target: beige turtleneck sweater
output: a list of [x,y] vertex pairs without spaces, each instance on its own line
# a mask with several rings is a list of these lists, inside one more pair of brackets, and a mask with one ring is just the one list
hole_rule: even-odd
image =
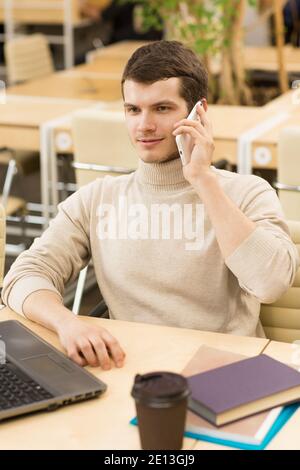
[[258,227],[226,260],[222,258],[214,230],[199,197],[193,188],[184,178],[180,158],[166,163],[151,164],[140,161],[138,170],[131,175],[98,179],[84,187],[60,204],[58,214],[41,237],[35,240],[30,249],[21,254],[12,266],[4,281],[2,296],[4,303],[21,314],[25,298],[34,291],[45,289],[63,294],[65,284],[75,279],[81,269],[92,259],[98,284],[109,309],[110,318],[162,324],[243,335],[264,336],[259,320],[260,302],[272,302],[283,293],[292,282],[298,263],[297,251],[291,242],[276,193],[265,180],[253,175],[241,175],[213,168],[224,191]]

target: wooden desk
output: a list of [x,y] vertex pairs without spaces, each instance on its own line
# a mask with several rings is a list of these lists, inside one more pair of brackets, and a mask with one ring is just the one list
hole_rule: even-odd
[[300,369],[300,340],[299,344],[287,343],[284,342],[270,341],[265,351],[265,353],[272,357],[293,367],[297,367],[297,363]]
[[[268,445],[268,449],[273,450],[285,449],[285,450],[289,449],[300,450],[300,436],[299,432],[300,412],[300,407],[283,428]],[[264,351],[264,353],[291,366],[298,368],[300,371],[300,341],[298,345],[271,341]]]
[[[112,103],[121,98],[120,78],[88,76],[83,72],[71,73],[67,71],[53,74],[47,77],[12,87],[7,88],[7,104],[5,109],[4,120],[0,115],[0,145],[12,146],[12,142],[21,142],[13,147],[20,148],[31,150],[40,150],[41,160],[41,181],[43,216],[47,222],[50,215],[49,206],[52,202],[56,207],[58,201],[56,186],[57,178],[56,173],[56,162],[52,142],[52,127],[62,121],[61,117],[67,115],[72,111],[99,101]],[[40,100],[45,105],[48,113],[48,120],[40,105],[38,110],[36,102]],[[19,108],[20,114],[11,103],[16,103],[18,97],[20,98]],[[35,109],[34,113],[35,119],[31,126],[31,109]],[[53,186],[49,189],[49,182],[53,182]],[[65,109],[59,107],[64,103]],[[53,197],[48,194],[51,190]],[[15,126],[12,125],[15,118]],[[29,113],[26,114],[26,107]],[[9,119],[9,125],[6,124]]]
[[269,111],[271,110],[274,112],[278,112],[286,109],[291,111],[296,110],[294,111],[299,110],[300,100],[300,86],[299,88],[294,90],[290,90],[285,93],[280,95],[276,98],[271,101],[264,106],[264,110],[265,109]]
[[121,83],[122,74],[128,59],[127,57],[123,59],[114,57],[112,58],[104,56],[100,56],[91,62],[79,65],[69,70],[64,72],[64,76],[71,77],[81,76],[83,78],[97,78],[117,80]]
[[291,113],[289,117],[282,123],[276,125],[271,129],[255,140],[252,145],[253,153],[253,167],[259,167],[259,162],[256,161],[255,153],[257,149],[262,147],[270,152],[270,160],[262,165],[265,168],[273,169],[277,169],[278,165],[277,149],[279,136],[281,131],[286,127],[295,126],[300,126],[300,108]]
[[[12,8],[13,18],[14,21],[22,24],[64,24],[64,0],[46,0],[47,4],[45,8],[45,0],[35,0],[31,2],[34,6],[30,8],[26,7],[30,2],[27,0],[13,0],[17,8]],[[71,19],[73,24],[77,24],[81,21],[81,17],[78,0],[71,0]],[[4,0],[0,0],[0,22],[4,22],[5,18],[4,9]],[[22,3],[27,5],[22,8]],[[50,6],[52,2],[53,7]]]
[[51,156],[51,140],[49,126],[61,116],[68,116],[71,112],[94,103],[87,101],[77,101],[53,99],[35,98],[25,99],[27,98],[7,95],[7,103],[1,105],[0,124],[0,146],[6,146],[10,148],[33,151],[40,151],[41,203],[42,201],[42,213],[46,223],[49,219],[49,207],[51,200],[49,182],[55,179],[52,175],[52,166],[54,166]]
[[214,156],[215,160],[219,160],[221,158],[225,158],[232,164],[237,164],[238,144],[238,140],[242,134],[270,115],[263,107],[237,106],[209,105],[208,111],[208,115],[213,125],[213,132],[215,144],[215,149]]
[[[73,72],[66,72],[63,76],[43,79],[37,89],[31,84],[8,88],[8,103],[0,117],[0,135],[1,143],[26,142],[26,148],[30,149],[30,138],[28,137],[11,140],[11,133],[19,132],[22,128],[26,129],[31,128],[31,117],[35,116],[34,121],[40,123],[68,113],[85,106],[92,106],[94,97],[96,101],[102,97],[110,106],[118,110],[123,109],[121,98],[120,86],[118,80],[83,78],[77,75],[73,76]],[[300,119],[300,106],[292,105],[292,96],[289,91],[287,97],[281,97],[264,107],[252,107],[209,105],[209,115],[212,121],[215,143],[215,160],[226,157],[232,164],[236,164],[236,160],[238,140],[242,133],[278,112],[287,106],[291,109],[290,117],[282,123],[275,126],[252,142],[253,158],[252,167],[277,169],[277,145],[279,133],[282,128],[289,125],[299,125]],[[23,93],[34,93],[35,99],[44,93],[53,97],[57,96],[62,98],[62,103],[57,107],[56,101],[39,104],[33,101],[31,106],[29,96],[27,101],[17,103],[17,98]],[[57,146],[56,151],[73,152],[70,119],[64,123],[56,127],[55,132],[56,137],[63,133],[69,134],[70,146],[62,149]],[[255,158],[256,148],[265,147],[270,152],[271,158],[268,162],[261,162]],[[68,103],[62,97],[67,95],[71,99],[86,98],[84,103]],[[37,149],[38,141],[36,135],[32,149]],[[7,120],[9,120],[9,130],[7,126]],[[47,88],[47,84],[51,85],[51,88]],[[58,88],[61,82],[62,87]]]
[[101,48],[96,51],[92,51],[90,55],[89,54],[90,61],[98,60],[98,58],[106,57],[124,60],[128,60],[135,50],[144,45],[150,43],[148,41],[123,40],[125,41],[120,41],[111,45]]
[[227,158],[231,163],[236,164],[238,159],[238,146],[243,136],[255,130],[249,142],[252,168],[277,169],[277,149],[279,136],[282,129],[289,126],[299,126],[300,122],[300,92],[298,98],[295,91],[289,91],[272,102],[262,107],[227,107],[223,106],[219,107],[210,105],[212,119],[216,143],[215,158]]
[[[282,110],[287,110],[288,115],[282,122],[272,125],[271,129],[266,130],[252,141],[251,146],[252,168],[277,169],[277,148],[280,131],[285,127],[299,125],[300,121],[300,106],[292,104],[292,93],[288,91],[287,96],[278,97],[278,101],[263,107],[252,107],[209,105],[209,109],[208,113],[213,125],[213,131],[215,146],[214,157],[214,161],[225,158],[232,164],[237,164],[239,140],[248,130],[253,128],[273,117],[282,114]],[[66,151],[72,154],[73,148],[71,126],[71,119],[54,128],[54,139],[56,152]],[[70,146],[60,148],[59,141],[65,142],[65,135]],[[114,105],[116,110],[123,110],[122,100]]]
[[[273,111],[269,111],[264,108],[236,106],[209,105],[208,115],[212,122],[215,146],[214,159],[226,158],[231,164],[236,164],[237,158],[237,149],[239,136],[250,128],[256,126],[258,122],[272,115]],[[64,151],[71,153],[73,152],[71,125],[71,118],[62,124],[56,127],[54,131],[56,150],[57,152]],[[70,144],[68,148],[60,148],[59,144],[61,137],[66,135]],[[114,109],[119,110],[123,110],[123,103],[120,101],[114,105]],[[263,166],[253,160],[253,166],[258,167]],[[271,164],[275,169],[276,159]],[[66,140],[62,138],[62,143]],[[271,145],[274,143],[271,140]]]
[[[63,45],[64,49],[64,63],[66,68],[70,68],[74,63],[74,29],[92,25],[93,20],[84,17],[81,10],[80,0],[12,0],[5,6],[5,0],[0,0],[0,23],[5,23],[5,28],[8,38],[14,38],[13,32],[15,24],[28,25],[36,25],[59,26],[62,32],[61,37],[53,35],[46,35],[50,43]],[[97,0],[97,6],[101,9],[107,6],[109,0]]]
[[[254,47],[246,46],[243,51],[245,68],[249,70],[258,70],[277,73],[279,69],[278,62],[277,52],[277,48],[273,46],[267,47]],[[287,72],[300,72],[300,48],[295,48],[290,45],[285,45],[283,54],[285,63],[285,68]]]
[[[215,160],[226,157],[232,165],[237,163],[237,157],[239,141],[244,133],[277,114],[287,111],[291,114],[288,118],[264,132],[258,137],[253,139],[251,151],[252,155],[252,167],[277,169],[277,143],[280,130],[285,126],[299,124],[300,105],[292,102],[296,92],[290,91],[263,107],[250,107],[210,105],[209,112],[213,125],[216,148],[215,153]],[[68,71],[57,73],[45,78],[25,84],[7,88],[8,95],[40,96],[54,98],[96,100],[109,101],[121,99],[121,93],[120,80],[123,68],[130,53],[144,42],[124,41],[100,50],[93,62],[76,67]],[[58,125],[55,135],[68,132],[70,142],[72,141],[70,127],[66,131],[64,123],[61,129]],[[72,152],[72,143],[66,151]],[[66,149],[57,148],[58,151]]]
[[[279,123],[275,124],[246,143],[250,151],[252,167],[277,169],[277,143],[280,130],[285,126],[299,124],[300,104],[293,103],[294,92],[289,92],[276,100],[263,107],[249,107],[209,105],[209,114],[212,119],[216,149],[214,155],[214,161],[225,158],[232,164],[236,164],[239,160],[239,156],[244,149],[241,145],[242,140],[247,138],[248,131],[273,118],[276,114],[281,115],[283,110],[289,112],[289,116]],[[126,61],[131,50],[144,43],[127,42],[107,47],[94,62],[82,66],[76,67],[69,71],[57,73],[47,77],[24,84],[7,88],[8,100],[18,97],[26,97],[34,100],[41,97],[51,100],[74,101],[79,102],[85,100],[88,105],[100,100],[109,103],[119,101],[120,108],[121,92],[120,79],[123,65]],[[41,153],[45,155],[44,161],[52,162],[52,170],[44,177],[42,187],[45,192],[41,200],[46,208],[49,201],[56,205],[57,199],[57,192],[54,188],[50,199],[46,196],[48,181],[52,181],[52,188],[56,187],[55,152],[72,152],[73,148],[69,117],[55,122],[51,116],[48,124],[43,120],[43,128],[47,136],[39,140],[42,142]],[[9,144],[18,140],[30,150],[30,142],[34,142],[32,149],[36,150],[38,145],[38,135],[33,136],[25,114],[21,113],[24,117],[23,126],[20,125],[20,118],[16,118],[15,130],[12,129],[13,118],[9,128],[4,121],[4,127],[0,124],[0,144]],[[108,56],[106,49],[114,51],[116,55]],[[52,171],[52,176],[50,180],[45,179]],[[44,211],[43,215],[47,219],[49,214]],[[19,138],[13,139],[17,131]],[[57,113],[57,117],[63,115]]]
[[[156,370],[167,370],[180,372],[201,345],[205,344],[249,356],[260,354],[269,342],[265,339],[242,337],[161,326],[82,317],[87,322],[101,325],[109,330],[121,343],[127,353],[126,362],[123,368],[104,371],[96,367],[88,369],[108,385],[107,392],[100,398],[60,409],[51,413],[45,412],[1,423],[0,428],[0,449],[139,449],[138,429],[129,425],[129,421],[135,414],[134,403],[130,395],[131,387],[136,373],[144,373]],[[28,321],[6,308],[0,311],[0,321],[16,318],[59,349],[61,348],[55,334],[34,323]],[[196,442],[191,439],[184,439],[184,449],[192,449]]]
[[0,125],[0,146],[4,146],[13,147],[17,149],[39,151],[40,147],[40,127],[43,123],[63,115],[68,114],[78,109],[87,107],[89,103],[84,101],[80,102],[75,102],[60,100],[45,100],[41,99],[31,100],[25,100],[21,98],[13,98],[8,95],[6,104],[1,104]]
[[[41,124],[67,114],[77,109],[91,105],[96,101],[111,102],[113,107],[115,100],[121,99],[120,75],[114,79],[96,76],[103,71],[108,74],[114,73],[118,70],[120,74],[125,60],[111,59],[104,57],[91,64],[86,64],[73,68],[68,71],[56,73],[48,77],[32,81],[28,83],[6,88],[7,103],[1,106],[0,123],[0,145],[6,145],[10,146],[13,141],[16,148],[24,148],[30,150],[39,150],[39,138],[38,134]],[[94,77],[89,74],[94,70],[96,74]]]
[[[208,114],[213,124],[213,130],[216,147],[215,153],[217,157],[222,154],[226,153],[231,161],[235,162],[236,147],[238,135],[244,131],[250,126],[254,125],[260,117],[264,115],[262,108],[251,107],[233,106],[209,105],[209,109]],[[61,126],[55,129],[55,135],[58,136],[60,132],[68,132],[70,135],[70,139],[72,139],[71,130],[71,121],[68,121]],[[121,100],[111,106],[108,104],[107,108],[114,109],[117,111],[123,110],[123,101]],[[73,152],[73,148],[71,146],[68,151]],[[61,149],[57,148],[58,152]]]
[[[269,450],[300,450],[300,436],[299,432],[300,412],[300,407],[282,429],[271,441],[267,448]],[[286,343],[271,341],[269,343],[263,352],[268,355],[291,366],[296,367],[295,364],[298,364],[298,368],[300,368],[300,341],[298,345]],[[194,449],[200,450],[205,449],[222,450],[231,448],[199,441],[198,441]]]
[[[271,46],[267,47],[258,47],[244,46],[243,53],[245,68],[249,70],[261,70],[274,72],[278,72],[278,66],[277,51],[276,47]],[[96,61],[101,58],[105,57],[122,59],[127,60],[132,53],[138,48],[148,43],[147,42],[141,41],[122,41],[103,48],[91,53],[90,55],[91,61]],[[285,45],[284,50],[285,65],[288,72],[300,72],[300,49],[293,47],[290,45]],[[214,67],[214,72],[219,72],[220,65]]]
[[111,101],[121,99],[121,88],[119,78],[100,78],[96,76],[87,76],[85,73],[73,75],[67,72],[59,72],[38,80],[34,80],[24,84],[8,87],[7,92],[8,95],[13,95],[39,97],[44,97],[68,99],[100,101]]
[[103,76],[107,75],[111,76],[113,75],[118,76],[120,81],[125,66],[127,62],[128,58],[124,59],[99,56],[99,57],[92,62],[79,65],[65,72],[67,74],[72,75],[80,73],[84,76],[89,74],[92,76],[93,74],[98,75],[102,74]]

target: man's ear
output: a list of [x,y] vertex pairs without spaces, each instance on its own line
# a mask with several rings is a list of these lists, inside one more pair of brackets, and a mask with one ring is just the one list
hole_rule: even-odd
[[206,111],[208,110],[208,106],[206,98],[202,98],[200,101],[201,101],[204,109]]

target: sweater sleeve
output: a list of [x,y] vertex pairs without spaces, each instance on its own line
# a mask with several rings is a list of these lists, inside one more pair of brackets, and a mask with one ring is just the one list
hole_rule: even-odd
[[230,256],[226,258],[225,263],[237,278],[241,288],[249,294],[255,296],[261,303],[271,303],[278,299],[288,288],[293,282],[299,263],[298,252],[290,237],[288,227],[285,221],[281,206],[275,190],[264,180],[255,176],[247,176],[249,183],[244,181],[244,188],[247,188],[247,192],[243,198],[240,207],[244,214],[256,224],[256,228],[251,234]]
[[65,285],[75,280],[80,270],[88,264],[90,257],[89,224],[90,215],[90,202],[93,183],[82,188],[67,199],[58,206],[58,213],[40,238],[35,239],[31,247],[20,255],[12,265],[4,280],[2,292],[2,302],[18,313],[23,314],[23,303],[30,294],[39,290],[48,290],[58,293],[62,300]]

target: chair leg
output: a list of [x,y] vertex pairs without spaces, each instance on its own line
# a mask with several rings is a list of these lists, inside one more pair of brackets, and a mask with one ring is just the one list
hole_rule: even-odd
[[12,184],[13,178],[17,171],[16,160],[12,159],[9,162],[7,171],[3,188],[2,198],[1,201],[4,208],[7,206],[8,199],[10,192]]
[[81,270],[78,280],[73,304],[72,311],[75,315],[79,314],[84,288],[84,287],[87,275],[88,267],[87,265],[85,268]]
[[[6,149],[10,152],[12,156],[9,160],[4,183],[3,187],[3,191],[1,197],[1,203],[6,210],[8,205],[12,186],[14,177],[18,172],[19,168],[15,154],[14,150]],[[12,256],[17,256],[28,248],[25,242],[26,238],[26,210],[23,208],[20,213],[20,216],[18,216],[19,212],[17,212],[15,217],[21,225],[21,243],[17,244],[10,244],[6,243],[6,253]]]

